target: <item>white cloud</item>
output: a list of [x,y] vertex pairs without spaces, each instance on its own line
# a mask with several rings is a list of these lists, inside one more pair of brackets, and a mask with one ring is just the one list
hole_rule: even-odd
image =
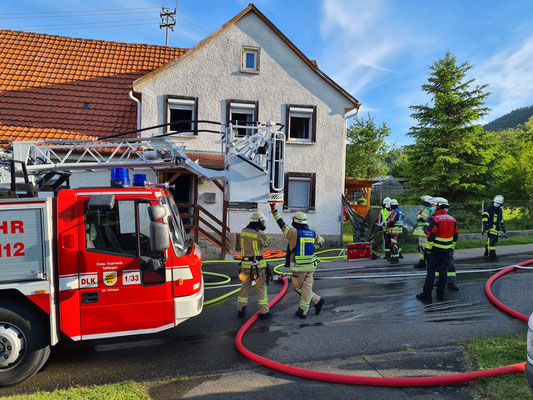
[[492,107],[492,116],[499,116],[517,108],[530,105],[533,101],[533,82],[531,70],[533,72],[533,34],[517,46],[493,55],[485,63],[480,63],[474,69],[473,74],[478,84],[488,83],[492,95],[488,102],[498,104]]
[[321,32],[328,44],[321,61],[327,71],[344,87],[357,96],[377,80],[381,78],[386,74],[395,73],[391,68],[392,62],[400,53],[413,44],[414,38],[406,32],[404,25],[399,21],[395,19],[394,8],[387,0],[362,1],[338,0],[324,0],[322,5],[323,15],[321,22]]

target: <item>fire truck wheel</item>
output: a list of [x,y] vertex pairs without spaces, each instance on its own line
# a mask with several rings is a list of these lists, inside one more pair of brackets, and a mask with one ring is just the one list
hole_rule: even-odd
[[31,311],[23,306],[16,304],[3,304],[0,308],[0,387],[16,385],[30,378],[38,372],[45,363],[50,353],[50,347],[47,333],[44,328],[42,323],[38,317]]

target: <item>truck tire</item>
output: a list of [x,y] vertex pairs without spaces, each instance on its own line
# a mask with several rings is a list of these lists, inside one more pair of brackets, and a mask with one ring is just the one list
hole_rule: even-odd
[[50,346],[47,332],[46,332],[40,319],[30,310],[22,305],[14,304],[2,304],[0,307],[0,387],[16,385],[30,378],[40,370],[47,360],[50,353]]

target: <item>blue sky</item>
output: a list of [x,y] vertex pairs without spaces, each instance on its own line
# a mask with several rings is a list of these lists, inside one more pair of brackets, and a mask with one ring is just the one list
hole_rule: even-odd
[[[392,131],[389,141],[402,145],[413,142],[405,134],[415,122],[410,117],[409,105],[422,104],[429,101],[419,88],[427,79],[428,67],[448,50],[455,54],[460,62],[468,61],[474,66],[469,75],[479,83],[489,83],[492,94],[486,103],[493,109],[484,122],[492,120],[516,108],[533,104],[533,0],[496,1],[492,0],[447,1],[381,0],[256,0],[255,4],[285,35],[311,59],[316,59],[320,68],[364,104],[359,115],[373,114],[378,123],[386,122]],[[164,44],[164,32],[159,29],[159,8],[164,4],[162,0],[0,0],[0,28],[96,39],[155,44]],[[190,47],[245,8],[250,1],[230,0],[178,0],[178,17],[175,32],[170,33],[170,46]],[[170,8],[176,7],[176,0],[165,0],[164,5]],[[67,11],[83,11],[61,14],[50,14]]]

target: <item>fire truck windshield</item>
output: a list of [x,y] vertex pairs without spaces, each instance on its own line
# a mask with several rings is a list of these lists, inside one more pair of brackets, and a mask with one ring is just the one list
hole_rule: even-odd
[[161,205],[165,206],[167,210],[169,228],[170,228],[172,244],[173,244],[175,251],[178,256],[182,254],[187,251],[188,243],[183,225],[181,219],[179,215],[179,211],[174,200],[173,196],[166,196],[161,199]]

